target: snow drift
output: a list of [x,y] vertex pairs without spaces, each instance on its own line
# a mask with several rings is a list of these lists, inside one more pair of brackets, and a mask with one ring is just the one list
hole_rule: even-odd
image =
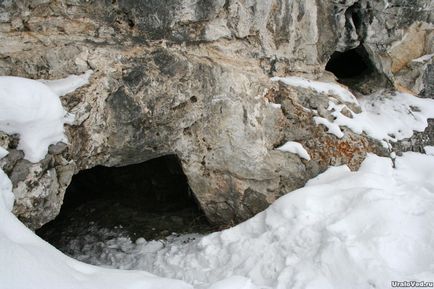
[[187,244],[181,239],[164,243],[157,241],[133,243],[127,239],[112,240],[103,246],[96,244],[101,252],[100,256],[90,256],[89,252],[98,250],[88,247],[78,254],[79,259],[95,264],[126,269],[143,269],[162,276],[182,279],[200,288],[204,288],[217,281],[236,275],[248,278],[259,288],[295,288],[299,289],[354,288],[390,288],[391,280],[434,280],[434,210],[434,157],[415,153],[407,153],[402,157],[397,157],[395,169],[390,159],[369,155],[358,172],[351,172],[346,166],[334,167],[310,181],[305,187],[280,198],[265,211],[242,224],[222,232],[212,234]]

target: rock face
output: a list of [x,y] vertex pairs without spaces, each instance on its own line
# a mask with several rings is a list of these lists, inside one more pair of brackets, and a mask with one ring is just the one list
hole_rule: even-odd
[[[362,0],[300,0],[296,1],[274,0],[201,0],[81,1],[81,0],[0,1],[0,75],[15,75],[32,78],[54,79],[84,72],[91,68],[94,72],[89,85],[61,99],[67,110],[75,114],[75,123],[65,128],[70,142],[64,149],[53,147],[50,154],[38,164],[28,163],[14,147],[10,137],[3,137],[11,154],[0,162],[13,181],[16,200],[14,212],[32,228],[37,228],[55,217],[60,209],[64,192],[74,172],[98,165],[121,166],[143,162],[162,155],[177,154],[192,190],[210,221],[216,224],[227,225],[239,222],[266,208],[277,197],[301,186],[309,179],[332,165],[347,164],[356,169],[368,151],[382,152],[377,142],[349,132],[341,139],[326,133],[324,126],[316,126],[312,118],[312,109],[325,117],[330,117],[327,111],[329,96],[308,89],[292,88],[270,81],[270,76],[301,75],[314,79],[335,80],[325,67],[332,54],[363,46],[376,71],[390,87],[432,97],[432,77],[433,3],[428,0],[407,1],[399,0],[374,1]],[[312,157],[310,162],[295,155],[275,149],[287,141],[296,141],[303,144]]]

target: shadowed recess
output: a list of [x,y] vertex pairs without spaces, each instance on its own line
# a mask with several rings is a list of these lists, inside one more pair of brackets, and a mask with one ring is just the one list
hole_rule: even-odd
[[214,230],[207,221],[196,201],[183,172],[178,158],[174,155],[167,155],[143,163],[120,167],[108,167],[100,166],[79,172],[73,179],[65,194],[64,203],[57,218],[36,231],[38,235],[66,253],[70,249],[78,244],[83,245],[87,242],[101,241],[120,236],[130,237],[133,241],[141,237],[147,240],[164,238],[174,233],[180,234],[187,233],[206,233]]
[[335,51],[332,55],[326,66],[326,70],[334,73],[336,77],[342,80],[354,78],[358,78],[367,75],[375,71],[374,67],[369,58],[368,54],[363,46],[358,47],[344,52]]

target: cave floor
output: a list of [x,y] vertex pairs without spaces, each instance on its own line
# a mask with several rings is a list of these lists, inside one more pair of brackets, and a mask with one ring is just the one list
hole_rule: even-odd
[[97,242],[104,242],[110,239],[122,237],[130,238],[133,242],[139,238],[143,238],[146,240],[160,240],[172,235],[197,234],[205,234],[216,231],[218,228],[209,224],[205,216],[198,210],[192,208],[188,208],[163,212],[147,212],[134,207],[128,206],[114,200],[94,200],[84,203],[76,208],[61,212],[57,218],[36,231],[38,235],[61,251],[72,256],[77,249],[77,246],[81,247]]

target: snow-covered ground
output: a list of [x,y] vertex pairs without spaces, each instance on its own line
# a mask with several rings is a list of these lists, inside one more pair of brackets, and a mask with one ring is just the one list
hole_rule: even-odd
[[[117,288],[146,288],[271,289],[349,289],[391,288],[391,281],[434,281],[434,156],[429,154],[407,153],[395,159],[395,168],[390,159],[369,154],[358,172],[352,172],[345,166],[329,168],[326,172],[309,181],[306,186],[280,198],[266,210],[247,221],[230,229],[204,236],[182,236],[163,241],[148,241],[139,238],[135,243],[126,238],[115,239],[95,245],[101,253],[96,255],[93,246],[78,249],[77,258],[87,262],[115,268],[134,269],[130,271],[108,269],[85,264],[66,256],[38,237],[15,218],[10,211],[13,203],[12,185],[7,176],[0,170],[0,289]],[[27,135],[27,123],[49,124],[52,120],[63,125],[64,112],[55,96],[68,89],[56,88],[57,94],[48,86],[36,81],[13,79],[18,84],[10,91],[5,90],[5,82],[0,80],[2,129],[9,123],[16,124],[9,130]],[[43,152],[41,148],[64,135],[57,124],[54,129],[56,137],[43,144],[33,136],[20,146],[26,150],[26,157],[36,160]],[[34,118],[26,116],[21,109],[31,112],[43,104],[56,110],[56,118],[37,113]],[[423,102],[428,108],[410,109],[413,116],[427,117],[433,106],[432,102]],[[21,80],[30,91],[19,89]],[[404,114],[410,114],[408,110],[393,109]],[[18,97],[10,97],[15,93],[23,93]],[[4,156],[4,150],[0,150],[0,157]],[[426,152],[432,152],[430,147],[426,147]],[[292,143],[290,149],[298,147]]]
[[[390,159],[369,155],[358,172],[352,172],[345,166],[332,168],[308,182],[307,186],[281,198],[265,211],[236,227],[187,242],[182,238],[174,238],[165,242],[138,240],[135,244],[126,238],[113,239],[105,243],[82,248],[77,254],[78,259],[94,264],[108,266],[115,268],[144,270],[162,276],[184,280],[198,288],[206,288],[217,281],[234,276],[249,278],[244,282],[253,284],[260,288],[356,288],[389,288],[391,280],[434,280],[434,274],[434,192],[434,157],[415,153],[407,153],[397,158],[395,170]],[[101,252],[97,256],[91,252]]]

